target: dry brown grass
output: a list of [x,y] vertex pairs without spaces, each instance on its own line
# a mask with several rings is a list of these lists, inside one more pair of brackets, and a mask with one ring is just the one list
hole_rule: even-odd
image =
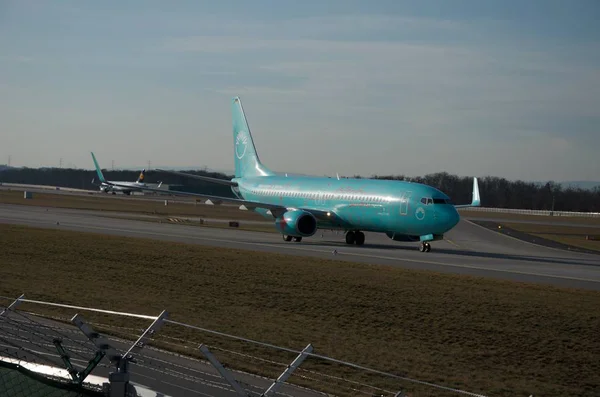
[[594,226],[592,225],[600,226],[600,217],[552,216],[527,215],[489,212],[475,211],[466,209],[459,210],[461,217],[470,218],[481,218],[496,219],[505,221],[516,220],[524,220],[534,222],[541,222],[546,223],[551,222],[558,225],[566,223],[573,223]]
[[[0,225],[0,295],[16,296],[25,292],[29,298],[155,315],[167,308],[172,319],[297,349],[313,342],[318,353],[392,372],[495,396],[535,395],[540,396],[598,396],[600,391],[600,293],[429,272],[274,254],[55,230]],[[169,325],[159,332],[164,344],[171,337],[185,339],[194,350],[200,342],[282,362],[289,362],[292,357],[246,344],[234,342]],[[399,387],[399,382],[312,360],[304,368],[368,381],[396,391]],[[217,351],[220,358],[235,367],[276,377],[276,367]],[[139,326],[134,321],[85,314],[95,321],[110,325]],[[344,395],[357,395],[331,380],[318,387]],[[416,395],[442,395],[431,389],[405,384]],[[314,381],[294,377],[295,381],[314,386]],[[40,306],[24,305],[25,309],[40,311]]]
[[[503,222],[502,224],[509,228],[543,238],[569,245],[582,248],[600,251],[600,229],[596,227],[576,227],[561,225],[546,225]],[[597,239],[587,239],[587,235]]]
[[[95,194],[83,195],[40,193],[35,192],[32,199],[23,199],[23,192],[0,190],[0,203],[26,205],[45,207],[82,209],[112,212],[123,212],[173,216],[183,216],[238,220],[247,220],[266,221],[263,217],[253,211],[243,211],[234,206],[214,205],[206,205],[202,203],[195,205],[191,199],[168,197],[164,199],[151,199],[134,196],[130,197]],[[169,204],[165,207],[164,200],[169,200]],[[180,202],[171,202],[175,199]],[[184,199],[187,203],[181,203]]]

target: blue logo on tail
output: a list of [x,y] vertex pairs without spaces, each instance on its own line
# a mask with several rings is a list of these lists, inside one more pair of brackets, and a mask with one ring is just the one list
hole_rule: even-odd
[[237,135],[235,143],[235,149],[236,155],[238,159],[242,159],[245,155],[247,149],[248,139],[248,134],[243,130],[241,130]]

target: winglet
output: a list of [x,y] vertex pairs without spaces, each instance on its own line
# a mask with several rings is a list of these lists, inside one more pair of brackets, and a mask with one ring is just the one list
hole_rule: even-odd
[[455,205],[455,209],[456,208],[479,207],[481,202],[479,189],[478,182],[477,178],[475,177],[473,181],[472,201],[471,204],[461,205]]
[[480,194],[479,190],[478,181],[476,177],[475,176],[473,182],[473,186],[472,201],[471,206],[480,206]]

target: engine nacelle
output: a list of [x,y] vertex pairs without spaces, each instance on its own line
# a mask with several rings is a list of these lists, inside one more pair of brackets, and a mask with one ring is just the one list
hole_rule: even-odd
[[296,237],[309,237],[315,234],[317,230],[317,222],[315,217],[311,213],[300,210],[286,211],[284,214],[276,219],[275,225],[278,231],[285,235]]

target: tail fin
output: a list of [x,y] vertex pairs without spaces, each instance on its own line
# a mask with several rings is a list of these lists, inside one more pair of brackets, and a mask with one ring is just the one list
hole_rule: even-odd
[[275,174],[262,165],[257,154],[252,137],[242,106],[239,96],[232,99],[233,132],[234,144],[235,177],[267,176]]
[[136,183],[144,183],[145,173],[145,169],[143,169],[139,175],[138,179],[137,179]]
[[101,182],[105,182],[105,179],[102,173],[100,166],[99,166],[97,161],[93,152],[91,152],[92,158],[95,166],[96,172],[100,181]]

